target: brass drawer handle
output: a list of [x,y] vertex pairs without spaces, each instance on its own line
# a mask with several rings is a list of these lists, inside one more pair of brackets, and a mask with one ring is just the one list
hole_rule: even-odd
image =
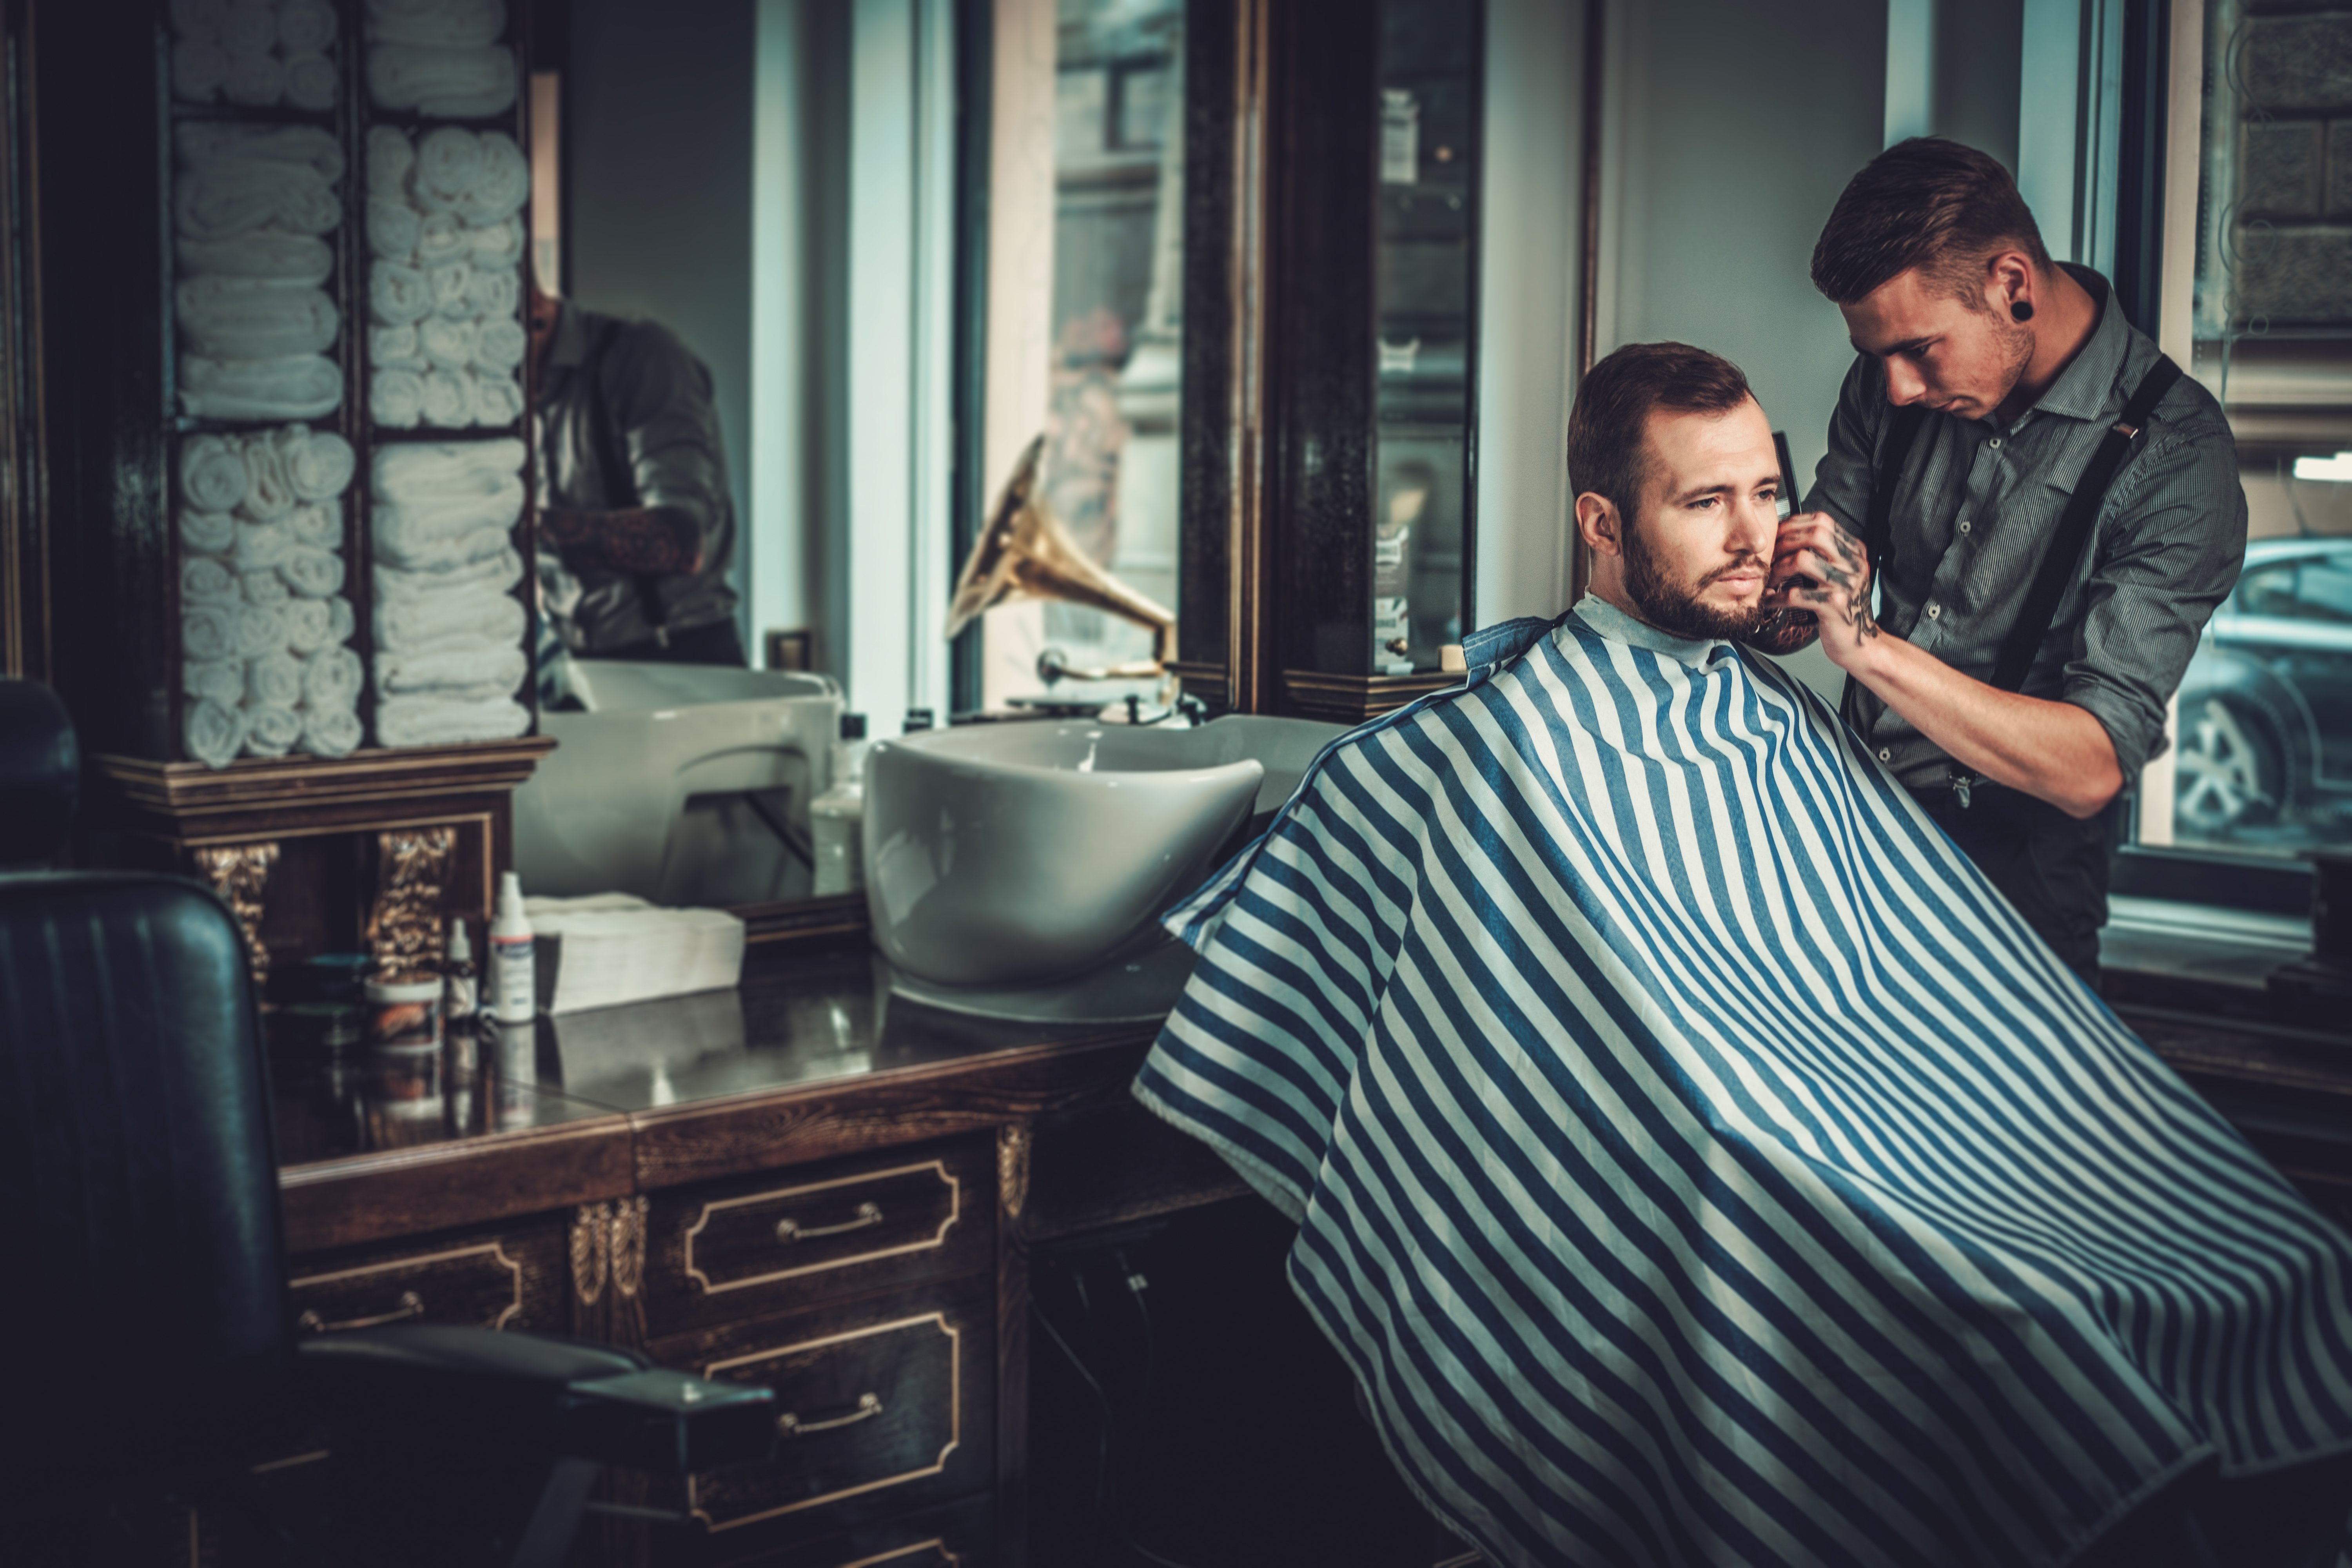
[[847,1414],[822,1420],[804,1420],[794,1413],[788,1412],[779,1416],[777,1424],[781,1436],[793,1437],[847,1426],[880,1415],[883,1411],[883,1404],[876,1394],[869,1392],[861,1395],[855,1409]]
[[870,1201],[859,1204],[854,1218],[831,1226],[804,1227],[790,1215],[776,1222],[775,1233],[778,1242],[787,1244],[832,1237],[877,1226],[883,1223],[883,1214],[878,1205]]
[[394,1310],[337,1322],[324,1322],[315,1310],[306,1310],[298,1317],[298,1327],[308,1335],[379,1326],[420,1316],[425,1311],[421,1298],[413,1290],[404,1290],[398,1298],[398,1304]]

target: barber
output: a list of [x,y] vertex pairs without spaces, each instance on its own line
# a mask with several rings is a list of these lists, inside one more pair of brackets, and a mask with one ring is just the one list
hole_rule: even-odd
[[736,533],[721,436],[708,369],[666,327],[584,311],[533,288],[529,314],[539,442],[541,606],[554,631],[574,657],[742,666],[746,661],[735,618],[737,597],[726,581]]
[[1820,635],[1827,656],[1848,674],[1843,714],[1866,744],[2070,966],[2095,984],[2111,843],[2105,818],[2127,784],[2165,744],[2166,713],[2210,613],[2236,583],[2248,521],[2231,430],[2217,402],[2126,321],[2105,280],[2086,268],[2053,264],[2010,175],[1993,158],[1948,140],[1925,137],[1890,147],[1857,174],[1836,203],[1811,259],[1813,283],[1841,309],[1859,357],[1845,378],[1812,492],[1780,528],[1765,605],[1778,611],[1749,641],[1771,653],[1791,651]]

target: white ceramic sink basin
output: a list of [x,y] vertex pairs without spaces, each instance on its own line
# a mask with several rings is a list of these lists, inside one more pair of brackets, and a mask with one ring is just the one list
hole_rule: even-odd
[[865,876],[875,941],[895,966],[923,980],[952,986],[1000,986],[1049,981],[1090,971],[1151,935],[1150,921],[1214,869],[1214,857],[1253,812],[1278,807],[1318,752],[1342,729],[1304,721],[1232,716],[1195,728],[1130,727],[1087,722],[1034,721],[968,726],[879,743],[866,763],[864,829]]
[[808,870],[762,816],[806,839],[808,803],[824,788],[841,709],[839,688],[826,676],[707,666],[573,659],[568,684],[586,711],[544,710],[541,730],[560,742],[514,798],[516,865],[528,893],[562,898],[617,890],[673,906],[735,904],[805,893]]

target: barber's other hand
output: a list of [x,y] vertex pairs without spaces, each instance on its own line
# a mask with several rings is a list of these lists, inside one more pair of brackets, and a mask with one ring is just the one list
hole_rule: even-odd
[[1861,541],[1831,513],[1797,513],[1781,521],[1764,603],[1769,606],[1812,610],[1820,625],[1823,649],[1839,666],[1845,666],[1881,633],[1870,611],[1871,573],[1866,551]]

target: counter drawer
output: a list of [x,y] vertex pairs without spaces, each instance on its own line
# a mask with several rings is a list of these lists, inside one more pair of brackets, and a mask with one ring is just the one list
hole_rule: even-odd
[[964,1139],[658,1194],[652,1198],[646,1287],[648,1329],[655,1336],[991,1268],[994,1258],[993,1140]]
[[544,1219],[415,1239],[399,1244],[299,1258],[289,1266],[289,1291],[299,1331],[308,1334],[405,1321],[562,1333],[566,1328],[566,1233],[561,1217]]
[[735,1542],[724,1535],[711,1542],[710,1568],[985,1568],[994,1561],[991,1500],[982,1498],[957,1505],[880,1521],[799,1544],[734,1551]]
[[993,1481],[994,1280],[982,1276],[944,1290],[903,1293],[838,1309],[733,1327],[689,1342],[656,1346],[658,1360],[708,1377],[767,1386],[774,1392],[781,1439],[778,1454],[765,1463],[689,1479],[686,1510],[714,1538],[743,1531],[745,1543],[801,1542],[829,1530],[988,1489]]

